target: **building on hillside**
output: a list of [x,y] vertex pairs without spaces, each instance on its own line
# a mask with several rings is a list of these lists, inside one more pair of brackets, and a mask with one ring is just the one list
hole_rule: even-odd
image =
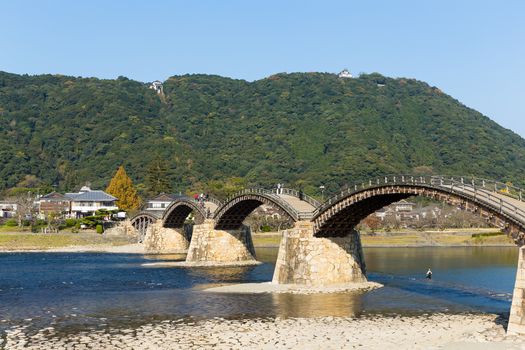
[[16,216],[17,206],[18,205],[14,202],[5,200],[7,201],[0,201],[0,218],[12,218]]
[[155,81],[154,81],[150,84],[149,88],[154,90],[157,94],[162,95],[163,93],[163,85],[161,81],[157,80]]
[[393,220],[399,223],[401,227],[410,227],[420,221],[427,219],[435,219],[439,217],[446,217],[443,212],[442,208],[436,205],[431,205],[420,208],[418,208],[416,203],[405,201],[407,200],[401,200],[401,201],[394,203],[375,212],[375,216],[379,218],[383,222]]
[[389,217],[395,217],[395,210],[389,206],[387,206],[375,212],[375,215],[382,221]]
[[51,192],[38,198],[37,202],[38,206],[38,211],[40,216],[44,216],[52,213],[61,214],[70,214],[71,199],[59,193],[55,192]]
[[409,202],[405,200],[402,200],[393,204],[395,212],[409,212],[413,211],[416,206],[416,204],[412,202]]
[[150,199],[147,201],[144,209],[150,211],[163,211],[174,201],[178,198],[185,197],[180,194],[171,194],[161,193],[155,197]]
[[353,78],[353,77],[349,70],[347,69],[343,69],[338,75],[339,78]]
[[386,217],[394,217],[399,220],[403,217],[410,217],[413,212],[416,205],[415,203],[409,202],[405,200],[401,200],[401,201],[394,203],[379,210],[374,214],[383,221]]
[[70,211],[70,216],[79,218],[80,217],[94,215],[95,211],[103,209],[108,210],[117,210],[118,208],[116,204],[117,198],[106,193],[100,190],[92,190],[87,186],[83,186],[78,193],[66,193],[65,197],[69,198],[71,202]]
[[282,215],[280,211],[274,207],[269,205],[263,204],[254,210],[254,214],[257,215],[261,216],[270,217],[274,219],[279,219],[283,216]]

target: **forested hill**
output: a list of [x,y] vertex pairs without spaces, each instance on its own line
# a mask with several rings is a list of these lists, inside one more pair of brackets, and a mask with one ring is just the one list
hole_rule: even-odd
[[352,79],[340,79],[335,74],[315,73],[278,74],[253,82],[208,75],[175,76],[164,82],[164,97],[159,96],[145,84],[124,78],[105,80],[54,75],[24,76],[0,72],[0,190],[16,186],[56,185],[60,189],[74,190],[87,181],[100,188],[105,186],[118,166],[124,164],[128,173],[144,192],[148,187],[148,173],[153,159],[162,160],[174,190],[220,188],[224,182],[233,187],[243,185],[272,185],[279,182],[311,192],[322,183],[331,191],[341,185],[372,176],[397,173],[472,174],[525,184],[525,140],[435,88],[416,80],[387,78],[375,73]]

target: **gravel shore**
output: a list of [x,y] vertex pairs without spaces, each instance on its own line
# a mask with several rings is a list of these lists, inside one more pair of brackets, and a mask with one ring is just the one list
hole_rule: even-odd
[[39,248],[34,249],[30,248],[20,249],[8,249],[0,250],[0,253],[40,253],[44,252],[47,253],[51,252],[56,253],[78,253],[89,252],[110,253],[133,254],[145,254],[144,245],[139,243],[134,243],[130,244],[121,244],[117,245],[107,244],[79,245],[49,248],[45,249]]
[[302,294],[333,293],[337,293],[353,291],[359,291],[363,292],[382,287],[384,286],[375,282],[365,282],[355,283],[339,284],[327,286],[314,286],[290,284],[280,284],[269,282],[263,282],[261,283],[251,283],[233,284],[209,288],[204,290],[205,292],[224,293],[279,293]]
[[234,320],[216,319],[194,322],[185,322],[181,320],[146,324],[136,328],[118,329],[108,329],[97,331],[63,334],[50,327],[28,334],[23,326],[10,329],[0,340],[0,348],[13,349],[324,349],[459,349],[463,350],[476,349],[524,349],[525,339],[514,336],[506,336],[500,320],[496,315],[457,315],[435,314],[419,316],[370,316],[358,318],[341,318],[331,317],[303,319],[260,319]]

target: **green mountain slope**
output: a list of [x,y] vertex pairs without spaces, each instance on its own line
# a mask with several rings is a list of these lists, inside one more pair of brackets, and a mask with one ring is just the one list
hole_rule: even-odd
[[253,82],[206,75],[173,76],[164,83],[165,97],[161,99],[145,84],[126,79],[106,80],[47,75],[23,76],[0,72],[0,189],[16,186],[28,175],[34,175],[44,183],[55,184],[62,189],[71,189],[87,181],[98,187],[105,185],[121,162],[137,183],[144,183],[146,166],[156,154],[167,160],[171,169],[170,176],[176,190],[201,188],[209,181],[241,177],[249,185],[272,185],[278,182],[312,191],[323,183],[330,190],[336,190],[338,186],[368,177],[382,174],[423,172],[485,176],[521,184],[525,183],[525,140],[435,88],[413,79],[390,79],[377,74],[364,75],[355,79],[341,79],[332,74],[314,73],[279,74]]

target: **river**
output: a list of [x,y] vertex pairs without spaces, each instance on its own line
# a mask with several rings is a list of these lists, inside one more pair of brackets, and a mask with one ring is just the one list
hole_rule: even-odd
[[[436,312],[453,313],[473,312],[504,313],[509,312],[516,269],[518,249],[514,247],[434,247],[430,248],[364,248],[369,280],[382,283],[386,287],[362,294],[341,293],[316,295],[262,294],[245,295],[205,293],[202,289],[224,283],[261,282],[271,280],[277,249],[263,248],[257,250],[258,258],[265,263],[259,266],[227,268],[181,268],[143,267],[142,263],[160,260],[177,260],[182,256],[148,256],[125,254],[72,253],[0,253],[0,330],[16,325],[27,325],[29,330],[52,325],[62,331],[120,326],[172,319],[190,320],[219,317],[228,318],[345,316],[356,316],[373,313],[386,314],[420,314]],[[431,281],[424,279],[428,267],[435,272]]]

